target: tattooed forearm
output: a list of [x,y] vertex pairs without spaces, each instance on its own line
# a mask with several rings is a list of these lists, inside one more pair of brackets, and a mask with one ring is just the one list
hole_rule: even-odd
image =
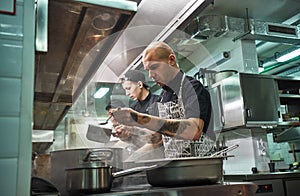
[[152,118],[146,115],[136,113],[132,112],[130,113],[133,120],[138,123],[142,125],[147,124],[149,122],[150,122],[151,119]]
[[183,132],[190,124],[187,122],[171,121],[165,121],[167,122],[163,122],[158,132],[168,136],[174,137],[176,135],[183,133]]
[[137,113],[131,112],[130,114],[132,118],[136,123],[138,119],[138,117]]

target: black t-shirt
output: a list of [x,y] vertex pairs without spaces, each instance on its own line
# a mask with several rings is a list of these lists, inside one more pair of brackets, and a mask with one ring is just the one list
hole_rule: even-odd
[[159,97],[159,95],[153,94],[150,92],[149,93],[145,100],[139,101],[141,100],[138,100],[132,103],[130,107],[130,108],[134,109],[134,110],[142,113],[149,114],[149,113],[148,109],[151,104],[158,101]]
[[[201,83],[201,82],[189,76],[186,76],[183,82],[182,91],[182,99],[185,111],[185,118],[190,118],[192,117],[197,118],[201,118],[204,122],[204,126],[203,131],[206,132],[208,127],[211,115],[211,104],[210,95],[208,91]],[[181,70],[177,75],[168,85],[164,86],[160,96],[160,102],[177,101],[178,97],[183,74]]]

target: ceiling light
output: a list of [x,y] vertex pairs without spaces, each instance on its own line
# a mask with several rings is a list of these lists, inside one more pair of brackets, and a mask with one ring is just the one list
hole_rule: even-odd
[[109,89],[108,87],[102,87],[94,94],[94,98],[96,98],[100,99],[101,98],[108,93]]
[[297,49],[290,52],[280,56],[276,58],[276,61],[280,62],[284,62],[294,58],[300,55],[300,48]]

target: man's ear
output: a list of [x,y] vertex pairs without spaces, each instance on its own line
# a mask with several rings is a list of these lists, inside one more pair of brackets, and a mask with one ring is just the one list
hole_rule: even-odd
[[137,84],[139,87],[139,88],[143,88],[143,83],[140,81],[138,81]]
[[172,66],[175,62],[176,65],[176,58],[174,54],[173,53],[169,55],[169,62]]

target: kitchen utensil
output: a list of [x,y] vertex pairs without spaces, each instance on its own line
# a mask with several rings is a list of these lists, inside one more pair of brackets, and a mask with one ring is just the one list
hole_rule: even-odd
[[239,73],[235,70],[224,70],[217,72],[215,75],[215,82],[218,82],[224,79],[233,75],[234,74]]
[[210,85],[211,85],[224,79],[233,75],[234,74],[239,73],[235,70],[225,70],[219,71],[209,70],[201,68],[200,67],[199,74],[201,75],[203,84],[205,84],[205,86]]
[[88,128],[86,135],[87,139],[93,141],[102,143],[106,143],[109,142],[111,136],[112,130],[112,129],[100,127],[100,126],[93,125],[89,125]]
[[199,185],[208,184],[212,184],[216,183],[220,181],[223,175],[223,159],[226,157],[217,156],[219,157],[189,157],[177,158],[159,159],[143,161],[139,162],[148,165],[156,164],[160,167],[146,171],[148,183],[154,186],[168,187],[181,186]]
[[99,123],[99,125],[106,125],[110,119],[111,117],[112,119],[112,115],[111,115],[105,120],[107,121]]
[[[107,165],[113,166],[113,173],[118,171],[123,170],[123,159],[126,154],[122,152],[124,152],[122,148],[110,147],[106,147],[104,148],[86,148],[68,149],[52,151],[50,152],[51,156],[51,169],[50,176],[51,182],[56,186],[62,195],[68,195],[66,188],[66,173],[65,169],[70,168],[78,167],[82,166],[83,160],[87,155],[91,151],[95,151],[94,154],[101,154],[106,153],[107,148],[113,152],[112,160],[106,160]],[[113,187],[121,186],[123,178],[118,178],[113,181]],[[105,151],[103,153],[99,150]]]
[[209,156],[211,157],[224,156],[225,154],[226,153],[235,149],[240,146],[237,144],[234,145],[232,145],[224,149],[212,154],[212,155]]
[[149,166],[143,166],[132,168],[125,170],[117,172],[113,172],[113,167],[111,166],[83,167],[79,167],[71,168],[66,169],[67,174],[66,181],[66,186],[67,190],[71,195],[91,193],[96,193],[109,192],[112,186],[113,180],[116,178],[133,174],[140,172],[145,171],[156,168],[158,165],[153,165]]

